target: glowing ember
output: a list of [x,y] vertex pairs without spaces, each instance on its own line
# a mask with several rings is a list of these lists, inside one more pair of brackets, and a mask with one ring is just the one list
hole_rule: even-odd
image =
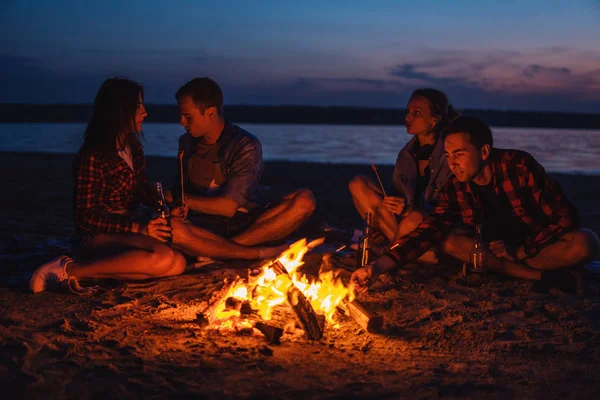
[[[302,260],[307,251],[323,242],[323,238],[307,244],[306,239],[302,239],[293,244],[276,260],[269,261],[261,267],[261,272],[255,277],[251,277],[247,280],[238,279],[232,283],[228,291],[216,308],[211,318],[219,328],[224,328],[236,326],[243,327],[251,326],[250,322],[240,318],[241,314],[240,309],[235,307],[228,307],[227,303],[234,299],[240,304],[247,302],[254,311],[264,320],[270,320],[273,308],[287,301],[286,295],[291,285],[295,285],[306,297],[317,314],[323,314],[332,326],[339,327],[333,317],[337,306],[345,299],[352,301],[354,297],[350,290],[343,285],[340,278],[335,278],[332,271],[321,273],[316,281],[310,281],[307,276],[297,271],[304,264]],[[272,267],[278,261],[286,270],[288,274],[277,274]],[[232,320],[237,320],[235,324]]]

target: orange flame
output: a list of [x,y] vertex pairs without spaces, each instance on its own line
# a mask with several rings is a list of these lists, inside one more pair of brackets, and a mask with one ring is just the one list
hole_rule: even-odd
[[[324,315],[329,323],[335,327],[339,327],[333,317],[337,306],[348,296],[350,302],[354,297],[348,288],[344,286],[340,279],[334,277],[333,271],[321,273],[318,279],[311,282],[306,275],[297,271],[304,264],[303,257],[308,251],[322,243],[324,239],[319,239],[309,243],[304,238],[289,246],[288,250],[284,251],[277,260],[270,261],[263,265],[261,273],[249,282],[239,279],[232,285],[224,299],[233,298],[243,302],[248,302],[253,310],[257,312],[263,320],[270,320],[273,308],[278,305],[283,304],[287,299],[286,295],[291,285],[295,285],[307,298],[316,312]],[[240,316],[240,312],[236,310],[227,310],[225,299],[217,307],[214,313],[215,319],[220,321],[220,327],[232,327],[231,318]],[[277,275],[271,267],[277,261],[282,264],[288,273]]]

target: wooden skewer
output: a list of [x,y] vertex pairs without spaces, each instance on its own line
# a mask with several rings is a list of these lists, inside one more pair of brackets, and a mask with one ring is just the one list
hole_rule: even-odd
[[[387,196],[386,192],[379,175],[377,168],[373,162],[372,164],[372,168],[376,175],[384,197],[388,197]],[[392,214],[396,220],[397,222],[397,214],[393,213]]]
[[184,152],[183,150],[179,150],[178,155],[179,164],[180,168],[180,172],[181,190],[181,197],[182,205],[186,204],[185,203],[184,183],[183,164],[183,160]]
[[380,186],[382,190],[384,197],[387,197],[386,191],[385,190],[384,185],[383,185],[378,172],[377,168],[373,162],[372,164],[372,168],[376,175]]

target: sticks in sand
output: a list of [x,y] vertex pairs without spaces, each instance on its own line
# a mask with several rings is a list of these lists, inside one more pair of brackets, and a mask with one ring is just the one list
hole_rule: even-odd
[[181,192],[181,200],[183,206],[185,203],[184,183],[183,168],[183,161],[184,151],[179,149],[178,156],[180,172]]
[[372,168],[376,175],[378,181],[383,193],[384,197],[388,196],[387,195],[386,192],[379,175],[377,168],[373,162],[372,164]]

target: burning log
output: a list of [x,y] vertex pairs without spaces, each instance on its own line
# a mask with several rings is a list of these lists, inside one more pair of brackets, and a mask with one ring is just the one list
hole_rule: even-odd
[[363,328],[368,332],[372,333],[376,333],[380,332],[383,325],[383,317],[361,303],[357,300],[350,302],[344,302],[340,307],[345,313],[351,317]]
[[[288,289],[286,294],[287,300],[301,326],[310,340],[318,340],[322,337],[324,329],[324,325],[320,323],[318,318],[312,306],[304,294],[293,284],[291,284]],[[275,261],[271,266],[272,270],[278,275],[289,275],[285,267],[279,261]]]

